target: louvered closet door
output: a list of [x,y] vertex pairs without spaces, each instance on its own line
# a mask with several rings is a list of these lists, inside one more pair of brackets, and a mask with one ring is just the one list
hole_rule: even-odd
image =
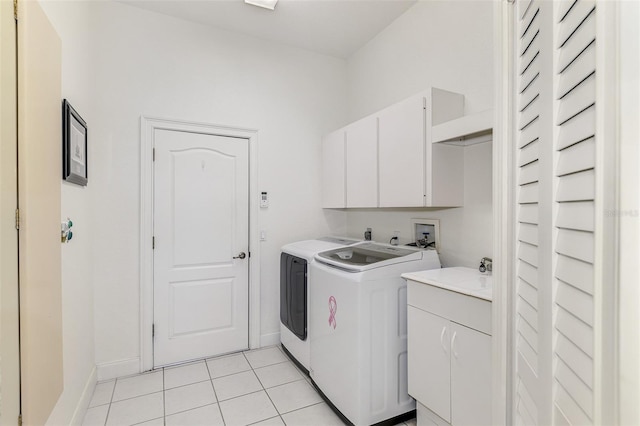
[[515,87],[517,161],[516,194],[518,204],[517,209],[516,296],[515,359],[517,376],[514,384],[516,389],[515,414],[519,424],[542,424],[545,420],[541,408],[543,398],[540,355],[544,336],[544,326],[541,311],[544,301],[545,268],[540,254],[545,248],[540,246],[549,240],[541,237],[541,223],[545,218],[542,212],[550,208],[540,198],[543,187],[550,188],[549,177],[541,173],[545,160],[544,151],[551,141],[542,131],[548,108],[543,107],[549,103],[541,89],[551,81],[548,69],[550,58],[549,50],[544,50],[544,38],[550,35],[544,33],[543,19],[548,13],[545,2],[519,1],[516,8],[517,19],[516,30],[516,70]]
[[595,159],[596,35],[595,1],[581,0],[558,2],[554,17],[557,27],[555,33],[555,92],[556,98],[555,137],[554,225],[555,245],[554,264],[553,397],[554,408],[553,417],[555,424],[593,424],[594,406],[593,382],[594,378],[594,297]]
[[594,307],[595,157],[595,2],[586,0],[548,1],[516,1],[515,14],[516,59],[515,94],[516,117],[517,247],[516,259],[515,392],[514,417],[518,424],[593,424],[594,408]]

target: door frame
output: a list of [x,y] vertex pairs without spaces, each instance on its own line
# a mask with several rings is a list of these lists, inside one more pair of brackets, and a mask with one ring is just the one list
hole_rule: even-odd
[[249,349],[260,347],[260,244],[258,230],[259,201],[257,155],[258,151],[258,130],[179,120],[145,116],[141,116],[140,126],[141,136],[140,167],[141,172],[140,193],[140,340],[140,372],[153,369],[153,344],[152,329],[154,312],[153,297],[153,250],[152,246],[153,228],[153,150],[155,130],[167,130],[188,132],[246,139],[249,143],[249,264],[249,298],[248,302],[249,322]]

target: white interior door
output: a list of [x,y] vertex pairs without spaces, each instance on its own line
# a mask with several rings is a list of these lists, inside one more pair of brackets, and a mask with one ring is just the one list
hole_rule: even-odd
[[154,166],[154,367],[241,350],[248,349],[248,228],[249,148],[247,139],[171,130],[156,130],[154,136],[155,159]]

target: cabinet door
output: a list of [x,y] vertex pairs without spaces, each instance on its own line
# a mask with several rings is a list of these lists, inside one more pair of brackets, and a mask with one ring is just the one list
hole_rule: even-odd
[[340,129],[328,135],[323,138],[322,147],[322,194],[323,192],[322,204],[323,208],[342,208],[346,207],[345,196],[345,136],[344,129]]
[[451,425],[491,425],[491,408],[492,404],[491,395],[491,336],[455,323],[451,323]]
[[379,113],[379,184],[380,192],[379,207],[424,207],[425,163],[425,97],[421,95],[406,100],[387,108]]
[[346,207],[357,208],[378,207],[378,159],[377,136],[377,119],[374,115],[358,121],[346,127]]
[[448,422],[451,418],[450,397],[451,382],[450,371],[450,340],[449,321],[440,317],[408,305],[408,387],[410,395]]

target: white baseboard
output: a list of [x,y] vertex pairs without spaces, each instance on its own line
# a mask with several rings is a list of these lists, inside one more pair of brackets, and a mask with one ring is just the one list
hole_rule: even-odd
[[81,425],[84,419],[86,412],[91,401],[97,380],[97,369],[95,365],[85,385],[84,389],[77,406],[74,412],[70,425]]
[[279,331],[274,333],[270,333],[261,335],[260,338],[260,347],[264,347],[278,345],[280,344],[280,335]]
[[127,359],[107,363],[99,364],[97,366],[97,380],[100,381],[108,380],[116,378],[140,373],[141,366],[139,357]]

